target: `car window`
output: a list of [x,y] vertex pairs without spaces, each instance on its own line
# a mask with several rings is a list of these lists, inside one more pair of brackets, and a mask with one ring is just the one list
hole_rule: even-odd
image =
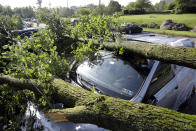
[[174,75],[171,69],[171,65],[170,64],[160,63],[160,65],[158,66],[154,75],[151,82],[146,94],[146,99],[149,99],[151,97],[155,94],[169,82],[174,76]]
[[[102,58],[103,59],[96,59],[93,61],[86,61],[78,67],[77,72],[77,74],[81,77],[83,81],[90,83],[94,85],[101,90],[106,94],[115,97],[117,97],[125,99],[130,99],[137,93],[144,81],[146,77],[146,74],[141,74],[143,73],[138,71],[139,66],[138,65],[140,61],[136,63],[135,61],[135,65],[129,63],[129,62],[119,58],[112,55],[105,54]],[[137,68],[135,67],[138,66]]]

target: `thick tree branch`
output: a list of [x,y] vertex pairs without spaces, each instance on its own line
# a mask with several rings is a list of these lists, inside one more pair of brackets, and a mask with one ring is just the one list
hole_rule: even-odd
[[[196,116],[192,115],[183,114],[178,112],[163,108],[145,104],[140,103],[136,103],[129,101],[110,97],[98,94],[93,93],[77,87],[71,84],[59,79],[55,79],[52,83],[52,87],[55,89],[54,98],[56,101],[64,103],[67,108],[62,110],[50,110],[50,112],[45,114],[46,116],[52,118],[57,121],[68,121],[82,123],[90,123],[98,125],[105,128],[117,131],[120,130],[126,131],[127,130],[196,130]],[[25,89],[34,90],[33,86],[35,82],[31,81],[21,80],[9,77],[9,76],[2,75],[0,78],[1,85],[3,83],[7,83],[14,87],[18,89]]]
[[152,59],[153,59],[170,63],[184,66],[189,67],[196,69],[196,48],[184,47],[175,47],[162,45],[146,43],[146,42],[127,41],[122,41],[121,43],[109,42],[107,42],[103,43],[104,47],[110,49],[118,49],[123,48],[128,52],[141,55],[147,58]]

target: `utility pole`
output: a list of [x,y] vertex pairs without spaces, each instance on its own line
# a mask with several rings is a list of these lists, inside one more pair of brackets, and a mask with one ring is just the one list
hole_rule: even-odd
[[69,7],[68,2],[68,0],[67,1],[67,9]]
[[49,8],[51,8],[51,1],[49,1]]
[[101,0],[99,0],[99,5],[100,15],[102,15],[102,11],[101,4]]

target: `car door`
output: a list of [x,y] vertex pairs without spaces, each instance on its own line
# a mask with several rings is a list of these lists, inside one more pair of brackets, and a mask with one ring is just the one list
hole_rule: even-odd
[[[165,107],[170,108],[170,106],[172,106],[175,101],[175,100],[177,96],[177,92],[176,94],[177,89],[175,88],[173,88],[162,91],[162,94],[166,97],[164,97],[161,99],[157,100],[157,98],[155,98],[155,95],[163,89],[167,84],[171,82],[174,77],[174,74],[172,70],[171,71],[171,66],[170,64],[160,63],[155,72],[152,79],[145,96],[143,100],[144,103],[147,103],[156,105]],[[169,87],[173,87],[175,86],[171,86]]]
[[[171,78],[171,80],[166,83],[158,92],[153,95],[156,101],[154,104],[158,106],[162,106],[163,107],[172,109],[177,110],[190,96],[194,87],[195,87],[196,83],[196,74],[194,69],[191,69],[186,67],[182,67],[179,71],[175,72],[175,77]],[[174,70],[173,72],[171,69],[170,67],[170,73],[173,74],[174,74]],[[168,76],[167,80],[169,78]]]

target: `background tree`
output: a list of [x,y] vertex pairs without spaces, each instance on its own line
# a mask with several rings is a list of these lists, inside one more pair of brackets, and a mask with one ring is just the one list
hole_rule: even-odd
[[[0,20],[1,28],[3,27],[7,30],[9,31],[14,30],[20,30],[24,28],[23,26],[22,19],[19,15],[12,15],[14,16],[9,17],[11,16],[0,16]],[[1,31],[0,34],[2,33],[3,34]]]
[[152,7],[152,3],[148,0],[138,0],[135,2],[135,6],[137,9],[144,10],[148,9]]
[[181,13],[196,13],[196,1],[194,0],[175,0],[175,1],[171,3],[168,5],[168,9],[172,9],[174,13],[178,13],[176,14]]
[[39,8],[41,8],[42,4],[42,0],[37,0],[38,9]]
[[3,11],[2,9],[1,15],[8,16],[12,16],[14,14],[10,6],[4,6]]
[[17,8],[19,7],[12,9],[10,9],[12,8],[8,6],[4,6],[0,5],[0,15],[7,16],[19,15],[20,16],[23,18],[34,18],[35,17],[35,13],[33,8],[31,6],[27,7],[23,7]]
[[176,5],[176,1],[172,1],[174,2],[169,3],[167,7],[168,10],[174,10]]
[[28,6],[30,7],[15,8],[13,9],[13,13],[19,15],[23,18],[34,18],[35,17],[35,13],[32,7]]
[[106,9],[105,5],[99,5],[101,6],[97,6],[92,12],[92,14],[96,16],[102,14],[100,15],[105,14],[107,13],[105,11],[104,13],[105,7]]
[[135,2],[130,2],[126,7],[126,9],[131,10],[135,10]]
[[92,9],[90,10],[94,10],[97,6],[93,4],[89,4],[85,7]]
[[69,17],[73,16],[75,12],[74,9],[65,7],[59,7],[61,8],[56,8],[56,10],[57,14],[61,17]]
[[120,12],[121,10],[121,6],[117,1],[111,0],[108,6],[108,14],[111,15],[115,13],[116,12]]
[[78,16],[83,15],[89,15],[91,13],[91,9],[87,8],[81,8],[77,10],[77,14]]
[[0,13],[3,12],[3,7],[0,3]]
[[164,11],[166,8],[167,7],[166,2],[165,0],[161,0],[158,4],[157,2],[154,7],[156,11]]

